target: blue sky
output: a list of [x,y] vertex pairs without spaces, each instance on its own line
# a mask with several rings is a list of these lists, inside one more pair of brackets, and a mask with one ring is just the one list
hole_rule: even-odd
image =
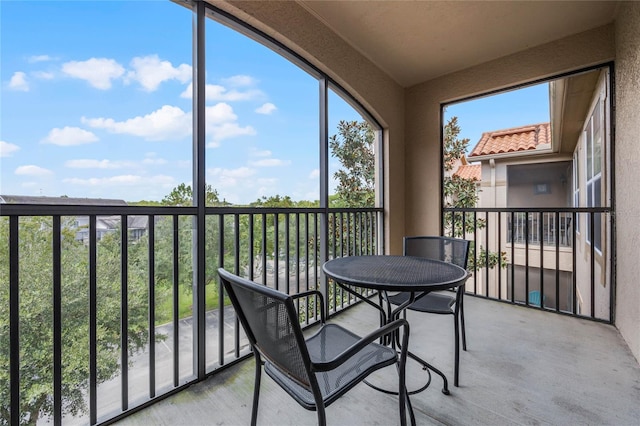
[[476,99],[472,101],[450,104],[445,111],[445,124],[452,116],[457,116],[461,131],[459,135],[460,139],[469,138],[468,152],[472,151],[484,132],[493,131],[515,127],[546,122],[550,122],[549,107],[549,83],[544,83],[499,94]]
[[[1,1],[0,6],[1,27],[0,76],[1,89],[0,120],[0,194],[117,198],[129,201],[160,200],[175,186],[191,182],[192,150],[191,123],[192,12],[169,1]],[[286,59],[242,35],[208,19],[206,30],[207,138],[206,165],[208,182],[230,203],[248,203],[266,195],[289,195],[295,200],[318,200],[318,86],[316,80]],[[504,105],[451,105],[446,114],[458,115],[463,131],[461,137],[470,137],[472,148],[482,132],[548,120],[546,86],[517,96]],[[339,119],[360,120],[360,115],[334,94],[329,101],[331,135]],[[330,162],[330,173],[340,167],[336,160]]]

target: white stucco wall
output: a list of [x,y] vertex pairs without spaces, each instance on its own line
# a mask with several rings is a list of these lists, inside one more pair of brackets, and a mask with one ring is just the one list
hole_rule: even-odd
[[615,143],[615,183],[617,238],[616,308],[615,319],[616,325],[627,342],[636,359],[640,360],[640,251],[640,192],[637,185],[640,180],[640,2],[625,2],[620,5],[615,25],[616,58],[615,69],[616,92]]

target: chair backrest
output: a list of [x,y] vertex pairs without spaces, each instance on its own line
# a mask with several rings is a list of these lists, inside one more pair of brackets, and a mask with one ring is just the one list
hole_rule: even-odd
[[241,322],[254,351],[258,350],[259,354],[307,389],[311,389],[310,377],[310,358],[306,346],[295,306],[291,297],[286,294],[237,276],[221,268],[218,272],[225,289]]
[[448,237],[430,236],[413,236],[404,238],[404,255],[422,257],[449,262],[461,267],[467,269],[469,246],[469,241],[464,239]]

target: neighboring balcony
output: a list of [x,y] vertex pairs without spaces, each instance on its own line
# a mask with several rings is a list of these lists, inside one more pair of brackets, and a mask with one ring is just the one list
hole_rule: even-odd
[[514,214],[513,226],[509,216],[507,225],[507,242],[517,244],[525,244],[540,245],[541,241],[546,246],[555,246],[557,241],[561,247],[572,247],[572,214],[565,212],[558,212],[557,218],[554,212],[544,212],[540,215],[518,212]]
[[[610,208],[506,208],[444,208],[445,223],[453,223],[458,234],[464,229],[466,238],[473,241],[470,258],[471,269],[474,273],[467,286],[467,292],[493,299],[502,300],[565,314],[613,323],[614,292],[611,280],[612,262]],[[450,234],[450,230],[445,229],[445,233]]]

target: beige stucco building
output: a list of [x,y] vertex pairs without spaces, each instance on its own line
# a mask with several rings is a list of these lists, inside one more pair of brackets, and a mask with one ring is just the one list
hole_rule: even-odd
[[[602,318],[607,318],[611,305],[611,251],[609,245],[611,229],[610,215],[606,213],[582,212],[567,209],[573,207],[611,207],[610,160],[611,145],[609,88],[610,70],[603,68],[551,81],[549,86],[552,121],[484,132],[469,155],[469,159],[478,163],[481,170],[477,208],[517,208],[534,210],[502,213],[501,221],[496,220],[497,213],[484,213],[492,219],[490,229],[478,235],[477,241],[494,252],[502,251],[509,265],[501,270],[500,280],[496,278],[497,270],[489,270],[490,282],[494,294],[504,294],[518,301],[526,301],[526,287],[536,301],[542,296],[544,307]],[[485,274],[478,274],[477,280],[486,280]],[[592,218],[594,238],[590,236]],[[593,284],[591,269],[593,259]]]

